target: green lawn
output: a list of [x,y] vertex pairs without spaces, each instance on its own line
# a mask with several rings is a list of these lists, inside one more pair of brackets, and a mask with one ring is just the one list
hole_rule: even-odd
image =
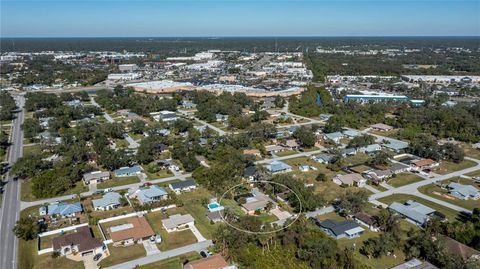
[[268,223],[273,222],[278,220],[278,218],[272,214],[263,213],[259,215],[254,215],[257,219],[265,223]]
[[473,158],[480,159],[480,150],[478,149],[474,149],[471,144],[468,144],[464,143],[463,146],[464,151],[466,156],[472,157]]
[[[448,191],[441,188],[433,184],[428,184],[430,185],[423,186],[419,188],[419,191],[425,194],[433,197],[440,200],[468,209],[472,210],[475,208],[480,208],[480,200],[464,200],[458,199],[452,196],[448,195]],[[449,179],[441,182],[443,184],[447,184],[450,182],[456,182],[467,185],[474,185],[478,190],[480,184],[475,184],[472,180],[468,179],[460,178]]]
[[173,173],[169,170],[159,170],[158,172],[154,173],[150,173],[145,169],[144,168],[145,174],[146,174],[148,178],[146,179],[151,180],[163,178],[170,177],[174,176],[173,175]]
[[98,189],[103,189],[108,188],[125,185],[136,183],[140,182],[140,179],[136,176],[130,176],[128,177],[112,177],[112,179],[109,179],[101,183],[98,183],[97,186]]
[[[27,181],[22,181],[21,188],[21,200],[24,201],[32,201],[44,199],[45,198],[37,198],[32,194],[31,183],[29,180],[25,180]],[[58,196],[80,193],[88,191],[88,188],[84,185],[82,181],[80,181],[75,184],[75,187],[64,193]]]
[[59,268],[78,269],[83,269],[84,267],[82,262],[76,262],[68,259],[64,257],[52,258],[51,254],[44,254],[39,256],[37,253],[37,241],[35,240],[26,241],[22,240],[19,240],[18,251],[18,256],[17,260],[19,269],[55,269]]
[[23,149],[23,156],[25,156],[36,153],[42,153],[42,146],[38,144],[36,145],[28,146],[24,146]]
[[293,150],[288,150],[284,151],[276,153],[274,154],[281,157],[286,156],[292,155],[298,153],[297,151]]
[[466,174],[467,176],[474,177],[480,177],[480,170],[477,170],[477,171]]
[[118,247],[109,246],[110,255],[101,261],[98,265],[101,267],[107,267],[129,261],[137,259],[145,256],[146,252],[142,244],[137,244],[127,247],[120,246]]
[[163,251],[169,250],[181,247],[195,243],[197,243],[197,240],[195,236],[190,229],[168,233],[165,229],[161,229],[161,233],[162,243],[158,244],[157,245],[160,250]]
[[124,149],[128,147],[129,143],[124,139],[115,139],[114,141],[115,143],[117,148]]
[[433,202],[428,201],[418,197],[412,195],[402,194],[395,194],[390,196],[389,196],[378,199],[379,201],[389,205],[390,204],[395,201],[398,202],[405,202],[409,200],[414,200],[424,205],[432,208],[442,213],[451,221],[455,220],[458,215],[458,212],[449,208],[444,207]]
[[448,161],[442,161],[440,165],[440,166],[435,172],[439,174],[445,174],[461,170],[472,167],[476,165],[476,162],[469,160],[465,159],[459,163],[456,163]]
[[394,187],[398,187],[406,185],[423,180],[424,179],[419,176],[411,173],[400,173],[393,177],[387,180],[387,184],[388,184]]
[[196,252],[191,252],[176,257],[149,264],[142,266],[139,267],[139,269],[160,269],[158,268],[165,269],[179,269],[183,268],[183,263],[188,260],[189,261],[193,261],[201,258],[201,256]]
[[345,164],[347,165],[351,165],[360,163],[364,163],[365,162],[370,158],[368,154],[362,153],[357,153],[356,155],[345,158]]

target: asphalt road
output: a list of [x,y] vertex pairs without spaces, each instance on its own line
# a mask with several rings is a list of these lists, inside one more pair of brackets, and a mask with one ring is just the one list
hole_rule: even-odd
[[[0,268],[5,269],[12,269],[16,268],[16,259],[18,240],[15,236],[12,231],[16,221],[19,217],[20,207],[20,181],[14,181],[11,175],[7,174],[3,197],[0,219]],[[11,145],[8,152],[8,162],[12,165],[23,155],[23,133],[21,126],[23,122],[24,116],[23,106],[25,101],[23,96],[17,96],[16,99],[18,107],[23,109],[19,112],[18,112],[13,124],[13,128],[11,138]]]

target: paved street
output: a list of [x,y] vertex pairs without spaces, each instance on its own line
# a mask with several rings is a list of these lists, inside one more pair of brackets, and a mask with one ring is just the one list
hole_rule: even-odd
[[124,263],[105,268],[108,269],[129,269],[134,268],[137,266],[145,265],[177,256],[190,252],[196,251],[198,252],[208,247],[213,245],[213,241],[209,240],[204,241],[193,244],[175,249],[151,255],[134,260]]
[[[20,207],[19,197],[20,193],[20,181],[14,181],[12,177],[8,173],[6,179],[7,179],[4,191],[0,219],[0,268],[5,269],[12,269],[16,268],[16,252],[18,244],[18,240],[15,236],[12,231],[16,221],[19,217]],[[8,162],[12,165],[23,155],[23,132],[21,128],[24,118],[23,106],[25,101],[23,96],[16,96],[17,106],[22,109],[15,117],[11,138],[11,145],[8,152]]]

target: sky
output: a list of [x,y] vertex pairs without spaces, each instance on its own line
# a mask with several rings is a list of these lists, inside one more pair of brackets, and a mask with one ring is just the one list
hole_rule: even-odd
[[357,0],[80,0],[0,0],[0,37],[198,37],[247,36],[480,36],[480,0],[375,0],[371,1]]

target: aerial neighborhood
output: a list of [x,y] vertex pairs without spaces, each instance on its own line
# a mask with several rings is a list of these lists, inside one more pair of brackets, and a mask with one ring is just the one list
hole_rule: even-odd
[[[3,136],[16,141],[0,151],[12,163],[1,167],[7,183],[2,185],[2,210],[18,210],[17,214],[1,216],[11,236],[2,230],[2,244],[13,244],[17,268],[173,268],[196,269],[275,268],[448,268],[473,269],[480,264],[480,101],[478,65],[466,67],[476,71],[453,71],[443,74],[447,67],[420,67],[420,60],[455,58],[459,61],[480,55],[478,45],[459,42],[456,46],[431,41],[422,46],[405,41],[394,46],[389,44],[302,41],[300,47],[286,41],[257,41],[255,48],[240,48],[242,42],[199,41],[198,47],[180,40],[158,45],[162,50],[157,52],[152,40],[145,40],[135,45],[128,39],[124,49],[42,50],[34,52],[1,51],[2,87],[0,104]],[[388,59],[381,63],[388,72],[379,72],[376,57]],[[63,67],[52,74],[49,80],[42,71]],[[275,42],[280,43],[281,49],[270,48]],[[68,74],[68,78],[58,77],[57,72]]]

